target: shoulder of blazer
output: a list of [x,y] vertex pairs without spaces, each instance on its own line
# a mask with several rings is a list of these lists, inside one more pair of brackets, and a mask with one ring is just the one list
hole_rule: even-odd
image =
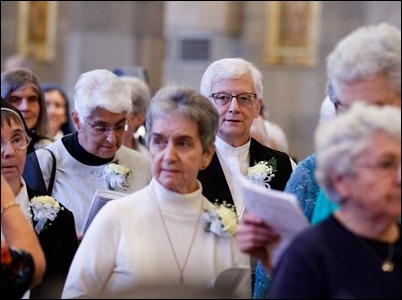
[[271,157],[275,157],[283,159],[285,158],[289,161],[289,165],[291,166],[290,161],[290,157],[284,152],[279,151],[268,147],[263,145],[253,138],[251,138],[250,149],[250,161],[252,164],[252,158],[254,157],[258,158]]

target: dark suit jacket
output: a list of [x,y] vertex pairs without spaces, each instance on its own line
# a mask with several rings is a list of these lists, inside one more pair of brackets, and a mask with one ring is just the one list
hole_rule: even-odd
[[[38,235],[39,240],[45,255],[46,261],[46,271],[42,282],[36,287],[31,289],[30,298],[33,299],[39,299],[50,298],[55,299],[60,298],[69,269],[78,246],[78,242],[75,227],[75,223],[73,215],[71,211],[64,207],[64,209],[59,211],[54,221],[48,220],[45,226]],[[31,199],[35,196],[41,196],[41,193],[34,191],[27,187],[29,199]],[[33,221],[34,228],[37,222],[38,221]]]
[[[203,190],[203,195],[212,202],[216,201],[221,204],[224,200],[227,203],[233,204],[233,199],[217,154],[215,153],[210,165],[204,170],[199,172],[198,178],[202,184]],[[277,190],[284,190],[284,189],[292,171],[292,168],[289,156],[285,153],[266,147],[251,137],[250,150],[250,167],[261,161],[267,161],[274,157],[277,159],[277,171],[274,177],[270,183],[271,188]]]

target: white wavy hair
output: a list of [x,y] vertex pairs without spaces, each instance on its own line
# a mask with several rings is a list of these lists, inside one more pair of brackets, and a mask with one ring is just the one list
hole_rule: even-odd
[[75,86],[74,93],[74,102],[75,110],[78,114],[81,124],[97,108],[103,108],[114,113],[126,113],[131,110],[131,100],[130,98],[131,92],[128,84],[124,82],[116,75],[110,71],[105,69],[98,69],[81,74]]

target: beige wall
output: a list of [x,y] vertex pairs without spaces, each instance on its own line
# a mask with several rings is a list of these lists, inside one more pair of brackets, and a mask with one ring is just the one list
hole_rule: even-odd
[[[279,123],[288,135],[290,149],[289,154],[301,160],[313,151],[313,133],[318,120],[319,106],[324,97],[325,75],[325,58],[339,39],[357,27],[373,22],[386,21],[401,27],[401,1],[322,1],[319,23],[317,64],[311,67],[285,66],[268,65],[264,60],[264,44],[266,40],[266,26],[267,19],[266,2],[256,1],[188,1],[184,2],[172,1],[91,2],[87,1],[59,1],[56,29],[56,56],[53,61],[44,63],[34,63],[33,70],[39,75],[43,82],[54,81],[65,86],[70,96],[80,73],[97,68],[113,69],[121,66],[140,65],[146,67],[150,72],[151,86],[154,91],[164,84],[171,83],[185,84],[197,89],[203,72],[211,61],[224,57],[240,56],[253,62],[260,68],[264,77],[264,100],[273,121]],[[1,69],[4,70],[5,59],[17,51],[16,45],[19,22],[16,1],[1,1]],[[207,59],[199,60],[186,60],[181,57],[181,45],[183,39],[209,41],[209,50]]]

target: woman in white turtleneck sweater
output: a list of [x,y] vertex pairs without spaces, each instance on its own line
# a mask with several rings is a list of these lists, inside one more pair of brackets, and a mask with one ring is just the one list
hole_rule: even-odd
[[[236,227],[237,218],[235,213],[227,208],[224,221],[210,219],[211,214],[218,213],[217,207],[202,195],[202,185],[197,179],[198,171],[207,167],[211,160],[215,150],[214,139],[218,124],[218,114],[212,104],[196,91],[181,87],[166,87],[158,91],[152,100],[146,119],[147,135],[152,162],[151,167],[153,178],[148,186],[126,197],[109,202],[97,215],[88,230],[73,261],[63,293],[63,298],[136,297],[138,290],[147,287],[153,288],[154,297],[164,297],[162,287],[174,287],[177,296],[184,292],[200,292],[207,288],[211,281],[224,270],[241,266],[243,276],[225,296],[235,296],[243,298],[250,298],[251,292],[249,257],[238,250],[233,232]],[[220,226],[224,223],[231,227],[227,229]],[[194,293],[186,296],[193,297]]]

